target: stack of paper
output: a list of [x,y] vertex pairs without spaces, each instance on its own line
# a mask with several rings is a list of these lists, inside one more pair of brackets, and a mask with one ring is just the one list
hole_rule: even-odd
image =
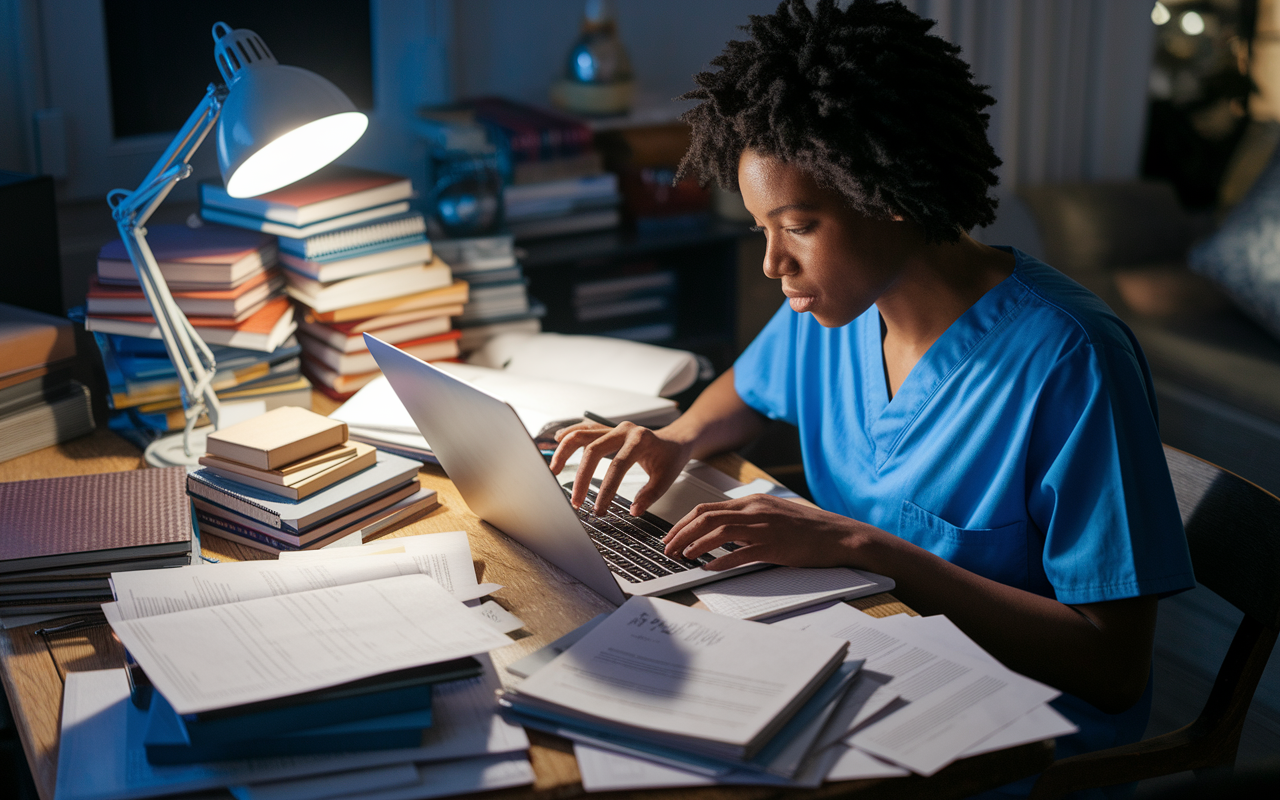
[[499,586],[477,584],[465,532],[451,532],[344,548],[342,555],[306,554],[290,561],[203,565],[154,573],[150,580],[123,573],[112,577],[118,600],[103,611],[154,690],[147,711],[136,708],[145,693],[137,692],[131,704],[123,672],[79,673],[66,683],[58,792],[60,798],[132,797],[221,786],[235,787],[237,795],[277,799],[312,796],[316,774],[345,788],[325,796],[379,792],[378,797],[420,797],[524,784],[531,780],[523,731],[496,718],[491,698],[499,683],[485,651],[511,642],[487,622],[481,609],[464,606]]
[[[831,781],[933,774],[957,759],[1076,732],[1075,725],[1046,704],[1060,693],[1055,690],[1009,671],[942,616],[874,618],[842,604],[783,620],[772,626],[828,635],[849,642],[846,658],[863,660],[863,667],[815,745],[821,753],[809,761],[826,771],[817,776],[815,768],[792,778],[787,786],[816,786],[824,780]],[[719,784],[776,784],[776,777],[739,770],[710,775],[579,741],[575,748],[584,785],[589,792]]]

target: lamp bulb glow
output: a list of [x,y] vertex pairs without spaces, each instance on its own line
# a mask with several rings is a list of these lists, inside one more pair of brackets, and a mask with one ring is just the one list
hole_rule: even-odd
[[275,190],[305,177],[331,162],[347,150],[362,136],[368,125],[368,117],[362,113],[353,111],[336,114],[316,120],[284,134],[260,149],[245,161],[227,181],[226,190],[231,197],[251,197]]
[[1188,35],[1195,36],[1202,34],[1205,29],[1205,23],[1203,18],[1198,12],[1192,11],[1188,11],[1182,15],[1180,22],[1180,26],[1183,32]]
[[1156,2],[1152,10],[1151,15],[1152,22],[1159,27],[1171,21],[1172,15],[1168,8],[1161,2]]

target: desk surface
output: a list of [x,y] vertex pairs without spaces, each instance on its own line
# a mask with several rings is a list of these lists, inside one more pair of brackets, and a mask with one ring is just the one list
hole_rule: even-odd
[[[491,654],[504,681],[508,676],[502,667],[539,648],[612,606],[592,591],[473,515],[442,471],[428,466],[420,472],[421,485],[437,490],[441,506],[389,536],[467,530],[479,579],[504,585],[493,598],[527,625],[521,639]],[[53,800],[63,676],[66,672],[110,668],[121,665],[121,648],[105,625],[43,639],[32,634],[36,625],[0,632],[0,673],[41,800]],[[958,761],[934,776],[838,783],[799,793],[818,798],[851,794],[871,798],[958,798],[1038,772],[1052,761],[1053,745],[1049,740]],[[89,436],[0,464],[0,481],[129,470],[143,467],[138,450],[105,430]],[[552,800],[584,794],[570,743],[556,737],[532,733],[531,759],[537,776],[536,786],[485,795],[495,799]],[[695,800],[761,800],[781,795],[777,789],[758,786],[670,791],[666,794]],[[244,560],[270,557],[265,553],[211,536],[201,542],[206,555],[224,560]],[[876,616],[913,612],[887,593],[853,602],[857,607]],[[713,459],[713,465],[744,482],[767,474],[734,454]],[[330,413],[335,404],[317,394],[315,410]]]

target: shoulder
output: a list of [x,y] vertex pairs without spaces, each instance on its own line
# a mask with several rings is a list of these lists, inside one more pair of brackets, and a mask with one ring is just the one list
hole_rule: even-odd
[[1045,263],[1015,249],[1016,267],[1009,280],[1015,283],[1021,293],[1019,330],[1023,336],[1032,333],[1046,345],[1053,339],[1065,352],[1079,349],[1114,348],[1136,354],[1140,350],[1131,331],[1100,298],[1072,279]]

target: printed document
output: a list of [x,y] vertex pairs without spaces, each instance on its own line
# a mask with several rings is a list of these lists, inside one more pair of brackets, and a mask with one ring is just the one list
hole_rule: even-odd
[[740,619],[757,620],[831,600],[855,598],[894,589],[893,579],[841,567],[817,569],[806,569],[790,567],[775,567],[692,588],[693,592],[712,612]]
[[477,593],[478,585],[466,531],[448,531],[404,537],[381,538],[358,546],[339,548],[281,552],[279,560],[284,563],[313,565],[319,562],[339,562],[357,557],[382,556],[404,554],[416,562],[418,571],[433,578],[454,596],[465,600],[491,593],[500,587],[493,584],[486,584],[489,590]]
[[849,657],[866,658],[866,671],[882,673],[892,678],[884,688],[899,695],[908,705],[869,725],[853,732],[845,742],[923,775],[933,774],[1000,729],[1057,696],[1060,692],[993,663],[976,660],[933,644],[915,633],[909,625],[873,618],[841,603],[824,610],[778,622],[775,626],[823,633],[849,642]]
[[111,626],[154,684],[179,714],[197,713],[303,693],[385,673],[470,656],[510,644],[511,640],[446,592],[438,583],[421,573],[129,620],[122,617],[111,603],[103,607]]
[[747,749],[767,730],[843,657],[846,646],[827,637],[735,620],[655,598],[633,597],[559,657],[520,684],[517,695],[523,703],[532,698],[568,713],[691,741],[717,743]]

